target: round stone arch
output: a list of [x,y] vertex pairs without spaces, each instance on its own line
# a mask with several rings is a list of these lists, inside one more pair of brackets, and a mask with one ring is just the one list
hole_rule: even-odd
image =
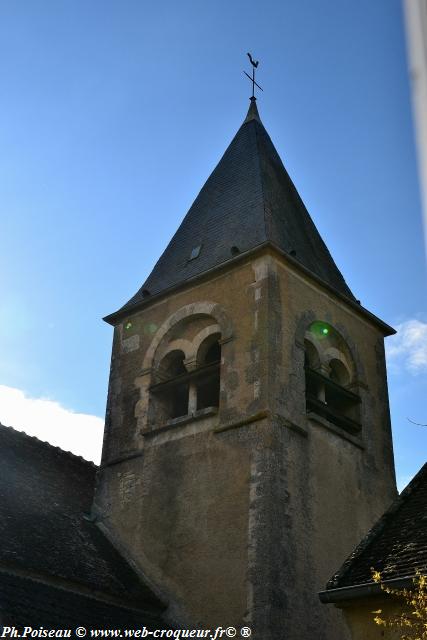
[[346,369],[350,379],[354,379],[355,375],[355,368],[353,359],[350,350],[346,344],[348,350],[351,357],[348,359],[347,355],[337,348],[335,347],[329,347],[325,349],[322,355],[325,361],[325,364],[329,364],[331,361],[336,360],[342,363],[342,364]]
[[341,323],[336,325],[331,321],[327,319],[321,319],[312,311],[307,311],[300,315],[297,325],[295,335],[295,344],[304,352],[304,340],[309,340],[318,352],[321,359],[322,364],[324,364],[325,355],[319,347],[316,340],[312,337],[307,337],[306,333],[309,327],[315,322],[323,322],[327,325],[331,326],[332,328],[344,342],[349,352],[351,361],[347,362],[340,357],[336,358],[341,360],[350,368],[355,380],[363,380],[363,367],[360,361],[355,344],[345,327]]
[[219,325],[216,324],[206,327],[196,335],[194,339],[192,344],[193,350],[192,356],[194,359],[199,360],[199,351],[201,346],[209,337],[217,334],[221,334],[221,329]]
[[165,344],[162,349],[162,345],[155,351],[152,362],[151,364],[156,367],[170,352],[178,350],[183,352],[187,360],[190,357],[192,352],[192,344],[189,340],[183,339],[177,339],[172,341],[172,342]]
[[[326,348],[322,348],[321,342],[314,336],[305,334],[304,343],[310,345],[318,360],[320,370],[328,367],[330,362],[334,360],[340,361],[347,371],[350,378],[353,378],[355,369],[351,352],[341,335],[330,325],[333,328],[336,335],[338,336],[345,346],[346,353],[334,346],[329,346]],[[310,327],[312,323],[308,326]]]
[[170,329],[178,323],[192,316],[211,316],[216,322],[217,328],[221,334],[221,340],[224,341],[230,339],[233,333],[231,321],[220,304],[206,301],[202,302],[192,303],[181,308],[169,316],[159,328],[154,337],[145,355],[142,367],[145,370],[151,367],[157,350],[161,342]]
[[[322,353],[316,340],[311,336],[305,336],[304,341],[304,350],[309,363],[312,368],[319,368],[323,365],[322,357]],[[308,344],[309,350],[307,347]]]

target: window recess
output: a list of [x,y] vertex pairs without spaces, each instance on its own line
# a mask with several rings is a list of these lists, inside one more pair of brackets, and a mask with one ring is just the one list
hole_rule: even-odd
[[307,411],[313,411],[335,424],[354,434],[359,432],[361,428],[361,424],[357,418],[357,408],[361,401],[360,397],[356,394],[317,371],[307,366],[305,367],[306,387],[306,401]]
[[165,357],[155,374],[154,383],[150,386],[149,390],[156,402],[155,422],[157,427],[163,422],[186,416],[190,417],[201,410],[219,407],[221,348],[217,338],[213,343],[211,339],[201,345],[198,355],[197,364],[194,369],[187,370],[184,363],[184,352],[172,352]]

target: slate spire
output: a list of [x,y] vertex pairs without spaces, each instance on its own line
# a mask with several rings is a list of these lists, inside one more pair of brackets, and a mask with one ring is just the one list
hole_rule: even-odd
[[251,121],[252,120],[257,120],[262,125],[261,121],[256,104],[256,97],[251,97],[250,100],[250,104],[247,115],[244,121],[244,124]]
[[125,311],[140,303],[146,297],[156,295],[234,259],[240,254],[250,251],[266,243],[273,245],[335,290],[354,301],[355,299],[316,228],[261,121],[256,104],[256,98],[252,98],[246,118],[214,170],[202,188],[170,242],[142,287],[119,312]]

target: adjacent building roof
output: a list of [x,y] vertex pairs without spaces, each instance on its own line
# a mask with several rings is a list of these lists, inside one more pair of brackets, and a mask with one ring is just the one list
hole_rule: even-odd
[[[110,619],[116,617],[123,619],[128,608],[138,612],[145,611],[148,618],[159,620],[163,605],[114,547],[92,520],[90,515],[95,483],[96,465],[16,430],[0,425],[0,609],[15,621],[27,607],[26,602],[35,602],[33,608],[37,618],[44,617],[44,622],[61,610],[65,617],[78,619],[84,624],[78,610],[92,611],[95,618],[108,606]],[[46,594],[43,606],[34,599],[34,593]]]
[[239,255],[266,243],[270,243],[297,260],[302,265],[338,292],[354,301],[354,297],[328,251],[260,119],[254,98],[252,98],[247,117],[216,167],[203,187],[177,231],[151,273],[140,289],[119,312],[131,309],[149,295],[155,295],[231,260]]
[[402,579],[413,576],[418,568],[422,573],[427,573],[427,462],[401,494],[360,543],[338,571],[329,581],[326,588],[326,593],[330,590],[338,590],[372,583],[371,568],[381,572],[384,581]]
[[[57,629],[74,629],[79,626],[92,629],[140,629],[144,626],[149,629],[167,629],[168,625],[162,622],[157,611],[151,607],[141,610],[142,606],[122,605],[95,598],[41,582],[0,571],[0,625],[20,627],[29,626],[36,628],[41,627]],[[71,637],[76,637],[73,633]]]

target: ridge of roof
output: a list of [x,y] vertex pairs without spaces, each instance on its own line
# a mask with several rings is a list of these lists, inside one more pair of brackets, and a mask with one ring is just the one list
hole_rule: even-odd
[[[374,547],[378,539],[387,529],[390,524],[398,518],[399,513],[415,495],[421,489],[427,490],[427,463],[425,463],[405,488],[396,498],[385,512],[363,538],[344,562],[336,573],[331,577],[326,586],[326,591],[334,590],[363,584],[374,583],[371,575],[362,582],[351,583],[350,585],[344,584],[349,577],[350,572],[366,552]],[[408,577],[407,571],[402,575],[392,576],[392,579],[404,578]],[[387,581],[387,576],[383,576],[385,581]],[[377,571],[379,567],[374,567]]]
[[225,152],[206,181],[168,245],[144,283],[133,297],[118,311],[109,315],[109,319],[132,309],[143,300],[206,272],[225,262],[266,243],[274,244],[334,289],[351,300],[356,300],[329,252],[282,162],[260,118],[255,99],[251,99],[247,115]]
[[52,444],[47,441],[42,440],[36,436],[30,435],[24,431],[11,426],[7,426],[0,422],[0,432],[3,429],[12,434],[32,442],[37,445],[41,445],[46,448],[53,450],[62,455],[72,460],[84,463],[96,470],[99,467],[93,461],[87,460],[81,456],[70,451],[67,451],[58,446]]

